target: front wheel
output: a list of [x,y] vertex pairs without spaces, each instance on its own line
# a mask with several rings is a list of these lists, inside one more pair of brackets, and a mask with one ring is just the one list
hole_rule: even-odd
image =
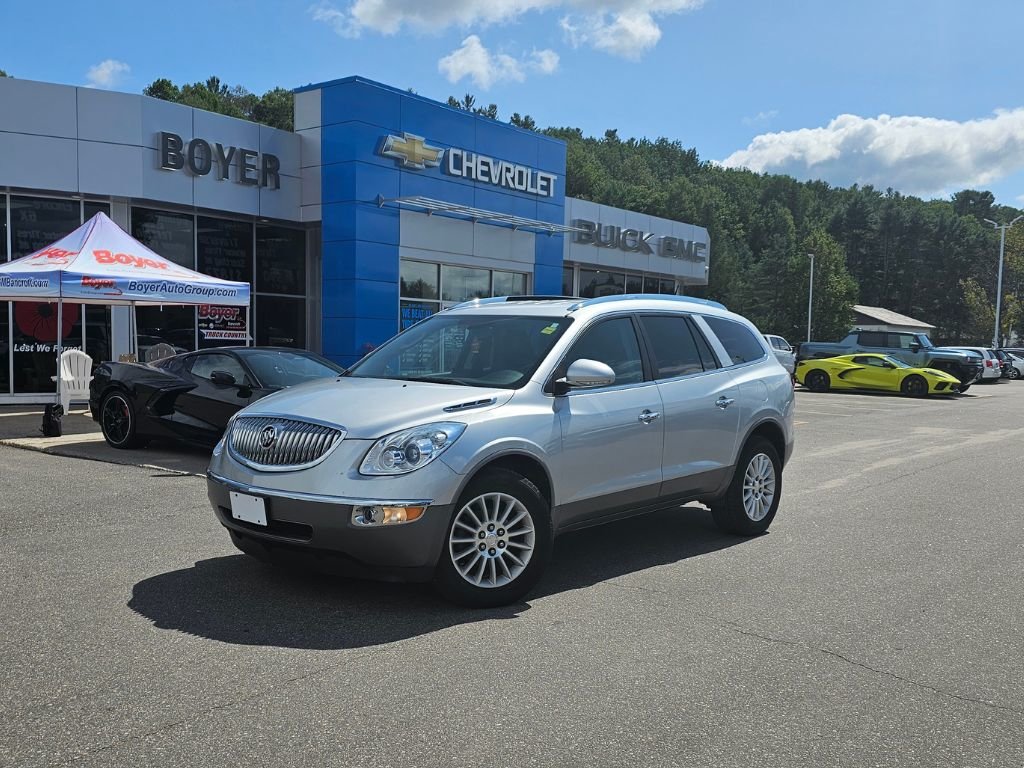
[[742,536],[758,535],[766,531],[774,518],[780,502],[782,487],[782,464],[775,447],[766,439],[758,437],[749,441],[741,454],[734,476],[724,497],[710,504],[714,523],[723,531]]
[[147,441],[137,435],[136,426],[136,418],[126,394],[120,391],[116,391],[104,396],[100,411],[100,421],[102,433],[109,446],[119,449],[128,449],[142,447]]
[[958,388],[957,390],[959,394],[963,394],[967,392],[971,385],[969,384],[961,384]]
[[1015,367],[1011,367],[1008,374],[1008,378],[1012,380],[1016,380],[1020,378],[1021,374],[1019,370]]
[[552,537],[549,505],[530,481],[515,472],[503,469],[487,470],[472,481],[457,503],[434,579],[436,589],[450,601],[469,607],[494,607],[514,602],[526,595],[539,579],[550,556]]
[[901,390],[903,394],[913,397],[925,397],[928,393],[928,385],[924,378],[916,374],[912,374],[904,379],[901,386]]
[[816,369],[805,375],[804,379],[804,383],[807,388],[813,392],[827,392],[830,388],[831,383],[829,375],[824,371]]

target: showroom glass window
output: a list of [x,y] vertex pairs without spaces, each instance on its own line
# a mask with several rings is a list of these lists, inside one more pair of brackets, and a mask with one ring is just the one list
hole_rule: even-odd
[[562,277],[562,296],[574,296],[574,267],[570,266],[563,266]]
[[[252,223],[198,216],[196,220],[196,243],[197,271],[222,279],[251,283],[253,279],[253,228]],[[226,308],[222,311],[207,312],[201,305],[198,309],[198,345],[200,349],[224,346],[247,345],[250,332],[248,308]]]
[[404,330],[441,309],[471,299],[510,295],[527,295],[529,291],[528,275],[523,273],[430,263],[403,259],[400,263],[400,330]]
[[[14,393],[34,393],[51,391],[54,387],[51,377],[56,375],[56,344],[59,330],[65,347],[81,349],[83,345],[82,309],[80,304],[66,303],[59,327],[57,303],[12,302],[12,318],[13,364],[14,368],[13,389]],[[10,196],[11,258],[16,259],[34,252],[67,235],[81,224],[82,207],[80,201]]]
[[[195,234],[194,217],[190,215],[133,207],[131,211],[131,235],[163,258],[190,269],[195,269]],[[195,307],[181,306],[147,307],[141,306],[136,308],[139,360],[146,361],[147,352],[157,344],[168,344],[178,353],[196,349],[196,311]]]
[[[0,302],[0,395],[10,393],[10,310],[10,302]],[[5,194],[0,193],[0,262],[8,261],[7,244],[8,239],[7,216],[7,199]]]
[[441,309],[440,301],[440,265],[408,260],[400,260],[400,330],[404,330]]
[[257,225],[255,229],[255,265],[254,298],[255,344],[261,345],[284,346],[302,348],[307,346],[306,322],[307,318],[306,297],[306,234],[304,230],[272,225]]

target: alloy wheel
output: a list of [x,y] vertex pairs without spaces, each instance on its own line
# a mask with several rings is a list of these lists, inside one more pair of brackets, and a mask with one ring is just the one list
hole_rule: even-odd
[[104,434],[112,443],[120,445],[128,438],[131,426],[131,414],[127,402],[119,395],[111,395],[104,401],[102,412],[102,426]]
[[532,517],[524,504],[514,496],[503,493],[487,493],[476,497],[463,506],[456,516],[449,535],[449,551],[452,562],[463,579],[473,586],[488,589],[506,586],[522,574],[533,556],[535,545],[535,531]]
[[757,453],[751,459],[745,471],[743,485],[743,507],[748,518],[754,522],[760,522],[768,513],[775,498],[776,477],[774,464],[765,453]]

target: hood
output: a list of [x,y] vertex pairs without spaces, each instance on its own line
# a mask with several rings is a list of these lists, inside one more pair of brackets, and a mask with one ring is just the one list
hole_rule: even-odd
[[936,369],[926,367],[919,370],[940,378],[947,380],[960,382],[958,379],[947,372]]
[[[431,422],[446,421],[464,422],[475,414],[503,405],[512,397],[514,390],[354,377],[341,377],[321,380],[284,389],[261,399],[239,412],[239,416],[280,415],[324,421],[344,427],[352,439],[376,439],[393,432]],[[455,408],[448,413],[444,408]]]
[[967,352],[939,347],[935,347],[927,350],[932,359],[953,360],[963,363],[969,363],[973,362],[972,357],[979,357]]

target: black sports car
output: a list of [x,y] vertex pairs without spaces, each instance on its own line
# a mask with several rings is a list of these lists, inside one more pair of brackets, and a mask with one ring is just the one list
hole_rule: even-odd
[[227,347],[179,354],[146,364],[106,362],[96,368],[90,387],[90,409],[94,419],[100,424],[107,443],[116,448],[142,447],[152,438],[168,438],[211,446],[219,440],[231,416],[245,406],[279,389],[322,378],[338,376],[344,368],[309,351],[272,347]]

